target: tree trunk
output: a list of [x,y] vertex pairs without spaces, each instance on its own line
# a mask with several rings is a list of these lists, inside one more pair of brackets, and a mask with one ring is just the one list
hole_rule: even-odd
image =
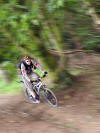
[[[64,50],[63,46],[64,46],[61,39],[61,35],[59,34],[61,34],[59,30],[56,26],[55,23],[52,22],[48,24],[46,20],[46,23],[44,23],[43,31],[47,37],[49,42],[50,43],[48,43],[51,48],[52,50],[52,48],[60,52],[58,54],[59,60],[54,63],[58,62],[58,64],[55,71],[54,70],[55,75],[55,79],[54,80],[57,84],[56,83],[57,87],[58,88],[65,87],[66,85],[71,83],[72,82],[71,77],[72,76],[68,73],[67,68],[67,58],[63,53],[63,48]],[[58,84],[59,81],[59,86]]]

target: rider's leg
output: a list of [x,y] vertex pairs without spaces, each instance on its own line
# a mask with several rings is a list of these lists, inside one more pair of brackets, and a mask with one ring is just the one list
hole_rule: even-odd
[[[30,75],[30,79],[35,80],[37,80],[41,77],[39,75],[34,72],[33,71]],[[39,96],[40,95],[36,94],[36,99],[39,100]]]
[[33,92],[33,88],[31,82],[27,81],[23,76],[24,86],[26,90],[26,88],[29,89],[30,93],[33,97],[34,99],[36,96],[36,95],[34,91]]
[[30,79],[34,80],[38,80],[40,77],[37,73],[33,72],[29,75]]

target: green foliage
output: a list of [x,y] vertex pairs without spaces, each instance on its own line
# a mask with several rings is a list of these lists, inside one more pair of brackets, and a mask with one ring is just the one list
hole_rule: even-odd
[[10,63],[12,62],[6,61],[3,63],[2,62],[2,67],[3,67],[8,77],[6,77],[10,80],[14,79],[14,77],[15,79],[17,74],[16,70],[16,66],[15,68],[14,64]]
[[[47,41],[51,40],[52,36],[52,31],[49,30],[55,29],[53,30],[58,30],[57,32],[61,34],[61,35],[55,38],[59,39],[60,36],[63,35],[65,29],[63,27],[67,24],[64,22],[63,24],[63,20],[69,21],[69,25],[70,24],[72,28],[72,32],[75,32],[76,36],[79,38],[80,42],[83,40],[83,48],[88,49],[93,49],[97,46],[98,42],[98,40],[96,36],[98,36],[93,29],[91,22],[91,18],[90,18],[84,14],[84,12],[80,7],[82,3],[80,2],[82,1],[70,0],[51,0],[47,2],[38,0],[38,1],[34,0],[36,1],[29,0],[28,2],[25,0],[26,1],[12,0],[8,0],[8,2],[1,1],[0,6],[1,4],[0,13],[0,27],[3,34],[6,38],[6,40],[2,38],[0,40],[2,40],[4,44],[9,42],[9,46],[10,45],[7,49],[12,49],[11,46],[15,52],[14,47],[16,50],[16,46],[12,46],[15,45],[20,46],[31,51],[39,51],[40,53],[39,49],[40,45],[44,45],[45,44],[40,44],[39,37],[43,39],[47,40],[45,46],[48,44]],[[51,23],[52,29],[50,29],[48,24],[48,29],[44,29],[43,26],[47,18],[49,18],[49,22]],[[69,40],[68,39],[63,43],[70,45],[74,43],[75,42],[69,41],[71,42],[65,42]],[[94,3],[98,3],[98,0],[94,1],[90,1],[88,2]],[[8,59],[11,53],[11,52],[7,55]],[[89,36],[88,39],[86,39],[86,36]],[[1,55],[3,52],[5,51],[1,51]],[[59,29],[59,25],[60,27],[60,32]],[[51,44],[48,46],[51,47]],[[56,29],[56,25],[57,23],[57,27]],[[89,35],[92,34],[91,36]],[[40,55],[42,54],[37,54]]]
[[[75,47],[76,39],[83,49],[89,49],[89,50],[98,48],[99,42],[99,35],[93,25],[91,17],[92,16],[86,15],[88,8],[83,10],[82,5],[82,0],[77,1],[75,0],[48,0],[50,1],[40,0],[1,0],[0,3],[0,62],[1,64],[5,69],[8,75],[8,76],[11,80],[15,78],[16,72],[15,68],[13,64],[14,64],[19,61],[19,57],[25,54],[30,54],[28,55],[34,56],[41,59],[41,60],[51,71],[55,72],[56,69],[60,69],[58,63],[62,58],[62,54],[59,54],[59,61],[58,58],[51,55],[48,50],[53,49],[57,50],[60,52],[69,48],[77,48]],[[66,84],[71,82],[70,75],[69,77],[68,72],[63,73],[63,69],[62,72],[58,76],[62,78],[61,83],[62,81],[66,87]],[[98,0],[85,0],[88,1],[89,5],[93,6],[96,11],[97,15],[100,11],[98,7],[99,3]],[[68,77],[65,76],[68,75]]]

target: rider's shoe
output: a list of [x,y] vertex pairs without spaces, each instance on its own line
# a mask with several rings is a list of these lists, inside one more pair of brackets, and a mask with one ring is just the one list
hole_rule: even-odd
[[38,95],[36,95],[36,99],[39,100],[40,100],[40,96]]
[[33,103],[38,104],[40,103],[40,100],[36,99],[35,100],[34,98]]
[[40,100],[35,98],[32,100],[32,103],[39,104],[40,102]]
[[32,103],[36,103],[36,104],[40,103],[40,100],[36,98],[34,98],[31,96],[28,98],[30,99]]

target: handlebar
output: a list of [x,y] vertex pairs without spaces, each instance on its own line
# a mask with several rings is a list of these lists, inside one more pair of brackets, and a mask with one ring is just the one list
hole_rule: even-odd
[[40,78],[36,80],[31,80],[31,83],[36,82],[38,82],[42,80]]

